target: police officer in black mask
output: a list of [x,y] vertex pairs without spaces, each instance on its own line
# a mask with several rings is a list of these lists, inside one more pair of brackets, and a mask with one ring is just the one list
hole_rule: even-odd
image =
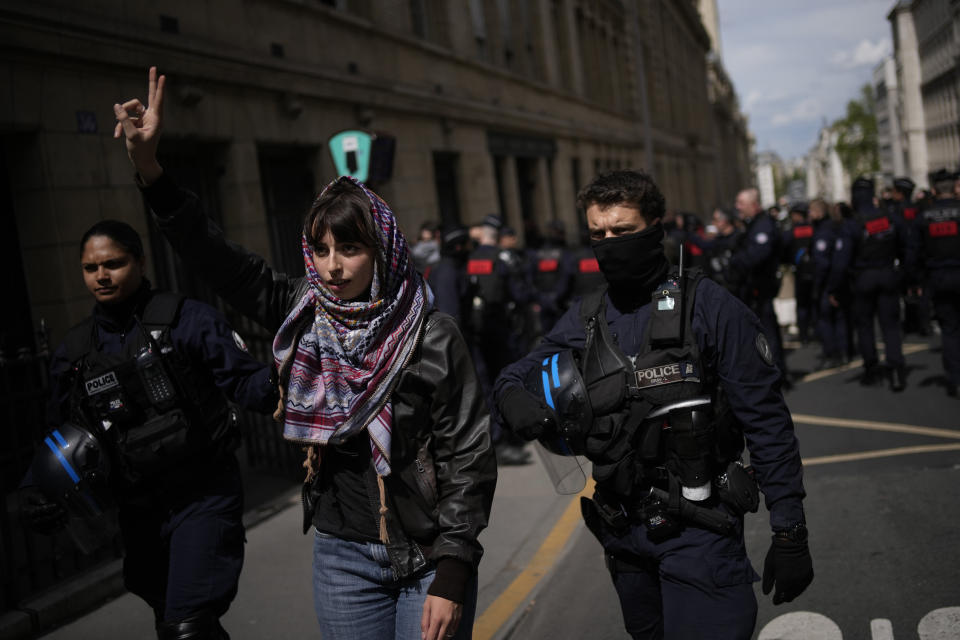
[[[586,210],[593,247],[609,288],[575,302],[538,347],[505,370],[495,384],[497,405],[506,426],[527,439],[562,440],[569,451],[589,457],[597,489],[593,499],[581,503],[586,523],[604,547],[628,632],[635,638],[701,638],[723,629],[724,638],[750,639],[758,609],[751,583],[758,579],[745,553],[742,516],[757,509],[758,483],[766,499],[773,536],[763,567],[763,593],[774,591],[773,604],[791,601],[803,592],[814,578],[804,519],[802,468],[792,421],[779,389],[781,377],[764,330],[756,317],[722,287],[696,271],[677,272],[664,257],[662,220],[665,199],[647,174],[632,171],[614,171],[600,175],[578,194],[578,205]],[[745,435],[749,436],[751,471],[740,465]],[[559,382],[577,380],[581,390],[569,394]],[[565,361],[576,371],[561,370]]]

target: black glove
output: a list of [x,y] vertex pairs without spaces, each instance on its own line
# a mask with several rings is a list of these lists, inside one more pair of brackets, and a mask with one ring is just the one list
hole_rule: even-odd
[[802,536],[778,533],[773,536],[771,545],[765,558],[762,583],[762,592],[766,596],[776,584],[773,599],[773,605],[791,601],[802,593],[812,581],[814,576],[811,557],[806,539],[804,527]]
[[540,437],[556,427],[554,414],[545,403],[531,393],[517,386],[513,386],[508,388],[500,400],[499,407],[508,429],[525,440],[531,441]]
[[34,532],[46,535],[52,535],[60,531],[66,526],[68,519],[68,514],[58,503],[49,501],[37,488],[24,489],[22,496],[21,513],[28,528]]

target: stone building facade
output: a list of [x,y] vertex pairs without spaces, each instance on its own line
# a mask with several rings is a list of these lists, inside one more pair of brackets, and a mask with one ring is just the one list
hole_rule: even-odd
[[957,32],[957,3],[950,0],[913,0],[911,7],[915,29],[920,68],[922,99],[929,169],[933,171],[943,168],[954,171],[960,168],[960,112],[958,108],[958,79],[960,48],[960,36]]
[[287,270],[301,270],[297,244],[300,219],[319,188],[336,175],[325,142],[342,129],[363,128],[396,140],[390,179],[372,186],[393,206],[409,236],[427,219],[470,224],[495,211],[529,238],[550,219],[561,219],[572,242],[583,219],[574,207],[575,192],[601,170],[620,167],[651,168],[671,208],[705,213],[719,201],[728,202],[749,174],[746,125],[725,72],[707,60],[711,44],[693,0],[170,0],[160,4],[143,0],[9,0],[0,5],[0,203],[4,252],[14,308],[23,312],[4,322],[3,350],[31,344],[36,325],[43,319],[55,340],[90,311],[78,268],[78,241],[85,228],[108,216],[128,221],[149,240],[150,277],[158,284],[203,297],[207,295],[193,274],[184,273],[151,227],[121,143],[112,138],[114,102],[146,93],[146,68],[156,64],[169,80],[161,163],[179,182],[200,193],[210,216],[222,225],[228,236]]

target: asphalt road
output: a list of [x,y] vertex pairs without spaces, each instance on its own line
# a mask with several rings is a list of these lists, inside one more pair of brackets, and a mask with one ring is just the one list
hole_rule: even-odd
[[[960,636],[960,401],[948,398],[936,381],[941,372],[940,353],[916,342],[911,348],[907,391],[895,395],[885,387],[860,387],[857,368],[808,375],[785,396],[794,418],[805,466],[806,510],[816,577],[811,587],[796,601],[774,607],[755,584],[760,605],[755,637],[806,640],[944,640]],[[582,526],[564,560],[538,587],[537,596],[513,630],[514,638],[626,638],[616,599],[602,564],[600,547]],[[766,512],[749,516],[746,528],[748,553],[759,573],[770,540]],[[799,377],[812,370],[814,346],[791,352],[789,366]]]

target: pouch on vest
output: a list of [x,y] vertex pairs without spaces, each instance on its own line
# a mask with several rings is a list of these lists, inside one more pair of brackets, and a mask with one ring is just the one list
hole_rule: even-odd
[[680,344],[683,340],[684,314],[684,299],[679,283],[675,280],[668,280],[652,295],[652,305],[650,319],[650,329],[649,333],[651,346],[655,348]]

